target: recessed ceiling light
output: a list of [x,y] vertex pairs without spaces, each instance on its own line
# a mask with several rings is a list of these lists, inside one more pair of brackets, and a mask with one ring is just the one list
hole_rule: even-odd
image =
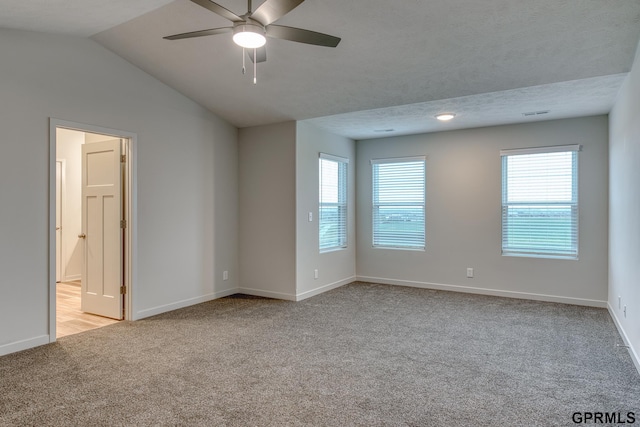
[[547,114],[551,111],[547,110],[543,110],[539,111],[535,111],[522,113],[525,117]]
[[452,119],[456,116],[454,113],[442,113],[436,115],[435,118],[441,121],[448,121]]

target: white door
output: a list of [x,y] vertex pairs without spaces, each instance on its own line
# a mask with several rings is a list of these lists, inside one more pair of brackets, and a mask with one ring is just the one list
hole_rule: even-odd
[[81,307],[82,311],[116,319],[122,319],[123,307],[123,297],[120,290],[123,284],[122,263],[122,245],[123,233],[121,227],[122,207],[121,143],[119,139],[82,145],[82,233],[79,237],[84,238],[84,263],[82,271],[82,288]]
[[63,261],[62,256],[62,204],[63,174],[63,162],[59,160],[56,163],[56,237],[56,282],[61,282],[63,272],[62,265]]

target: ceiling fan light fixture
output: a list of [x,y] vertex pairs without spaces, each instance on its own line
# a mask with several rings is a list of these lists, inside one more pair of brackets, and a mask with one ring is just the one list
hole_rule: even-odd
[[233,41],[238,45],[244,48],[251,49],[259,48],[265,45],[266,41],[264,28],[258,25],[251,23],[243,23],[234,27]]
[[453,113],[440,113],[442,114],[438,114],[434,117],[438,120],[443,121],[448,121],[453,119],[456,115]]

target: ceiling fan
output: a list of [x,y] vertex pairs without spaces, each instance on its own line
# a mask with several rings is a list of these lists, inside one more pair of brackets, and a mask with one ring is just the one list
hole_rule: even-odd
[[[305,0],[267,0],[252,12],[252,0],[248,0],[248,11],[243,15],[239,16],[222,6],[210,0],[189,0],[231,21],[233,26],[208,29],[167,36],[163,39],[175,40],[207,36],[228,33],[233,33],[233,41],[244,49],[249,49],[249,56],[254,65],[254,85],[256,81],[256,64],[266,61],[266,37],[274,38],[327,47],[336,47],[342,39],[325,34],[304,29],[271,24],[301,4]],[[245,56],[243,52],[243,74],[245,71],[244,60]]]

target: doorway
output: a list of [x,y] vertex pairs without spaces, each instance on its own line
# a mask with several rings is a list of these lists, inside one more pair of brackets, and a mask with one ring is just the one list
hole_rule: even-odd
[[133,205],[136,200],[132,197],[133,165],[133,147],[135,135],[125,132],[51,119],[50,180],[50,244],[49,341],[53,342],[60,337],[112,324],[124,319],[131,319],[133,259],[132,254]]

